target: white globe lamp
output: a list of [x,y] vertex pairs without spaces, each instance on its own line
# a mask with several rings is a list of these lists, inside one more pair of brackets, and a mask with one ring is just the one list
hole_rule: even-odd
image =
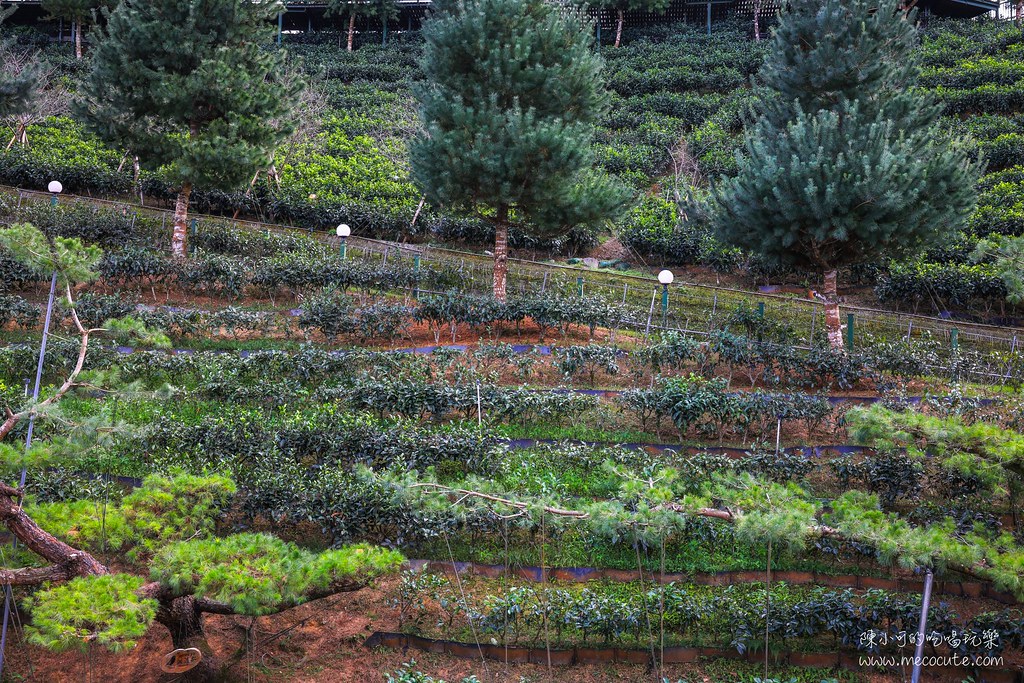
[[661,301],[662,315],[662,328],[667,329],[667,320],[669,297],[669,285],[674,281],[674,274],[669,270],[666,269],[659,272],[658,276],[658,280],[661,284],[663,288]]
[[346,247],[346,240],[351,234],[351,229],[349,225],[343,223],[336,226],[336,234],[340,240],[339,253],[341,259],[345,259],[347,250]]

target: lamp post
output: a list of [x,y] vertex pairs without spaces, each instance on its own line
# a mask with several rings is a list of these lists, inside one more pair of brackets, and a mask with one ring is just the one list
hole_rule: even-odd
[[56,206],[58,202],[58,195],[62,192],[63,188],[62,184],[58,180],[49,181],[47,188],[51,195],[51,206]]
[[664,269],[658,275],[658,280],[662,285],[663,289],[662,294],[662,325],[663,329],[667,327],[667,320],[669,293],[669,285],[674,281],[674,275],[670,270]]
[[339,254],[341,259],[346,259],[346,240],[351,234],[351,229],[349,225],[343,223],[337,226],[336,233],[340,240]]

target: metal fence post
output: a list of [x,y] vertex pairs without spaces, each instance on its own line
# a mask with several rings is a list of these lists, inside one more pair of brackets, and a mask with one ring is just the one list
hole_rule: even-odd
[[912,683],[919,683],[921,671],[921,661],[923,653],[924,644],[933,580],[933,571],[929,568],[927,570],[923,595],[921,613],[917,634],[917,641],[915,645],[915,652],[912,670]]
[[[36,372],[35,382],[32,397],[33,402],[38,402],[52,316],[58,277],[58,272],[54,271],[52,275]],[[5,651],[8,628],[13,604],[13,593],[10,584],[3,587],[5,593],[2,622],[0,629],[0,678],[2,676],[5,660]],[[25,444],[26,452],[31,448],[36,417],[34,412],[29,418]],[[27,468],[23,465],[21,469],[19,481],[19,488],[24,489],[27,475]],[[17,539],[14,539],[13,546],[17,546]]]
[[854,329],[854,313],[849,313],[847,317],[847,343],[848,349],[852,351],[854,347],[855,332]]
[[421,259],[420,255],[416,254],[414,257],[414,273],[415,283],[412,295],[414,299],[418,299],[419,293],[419,287],[418,289],[420,271]]
[[651,302],[644,333],[645,340],[649,336],[651,324],[652,322],[653,312],[658,292],[656,287],[654,287],[653,290]]
[[662,325],[663,335],[667,328],[667,321],[669,298],[669,284],[663,284],[662,299],[661,305],[662,307]]

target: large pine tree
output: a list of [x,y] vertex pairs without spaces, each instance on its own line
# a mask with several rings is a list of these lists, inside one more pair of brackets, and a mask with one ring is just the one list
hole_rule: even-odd
[[83,54],[82,43],[82,34],[84,26],[94,21],[97,16],[103,8],[110,9],[116,4],[115,0],[41,0],[42,9],[53,17],[69,20],[72,24],[74,36],[76,59],[82,59]]
[[939,127],[941,109],[929,95],[915,87],[920,70],[915,56],[916,34],[911,17],[900,9],[901,0],[795,0],[787,5],[773,39],[773,47],[759,75],[769,94],[757,107],[755,122],[748,127],[736,177],[721,184],[716,193],[716,222],[720,235],[730,243],[763,256],[769,262],[822,273],[830,345],[843,347],[837,289],[837,271],[844,266],[914,254],[951,236],[974,207],[978,169]]
[[285,53],[272,47],[275,29],[271,21],[283,8],[277,0],[125,0],[112,12],[94,56],[94,69],[83,86],[84,98],[78,109],[91,128],[109,143],[135,151],[144,167],[162,170],[180,189],[176,203],[172,245],[175,256],[185,256],[188,202],[194,185],[225,190],[245,184],[257,171],[268,166],[275,150],[291,131],[289,112],[301,86],[276,77],[284,68]]
[[595,125],[609,104],[601,76],[602,62],[592,51],[591,30],[577,14],[540,0],[465,0],[443,3],[425,28],[426,45],[422,65],[427,80],[418,92],[425,131],[410,147],[414,178],[432,204],[474,210],[495,226],[493,294],[504,301],[506,290],[508,229],[513,220],[524,229],[551,234],[614,217],[625,201],[623,189],[593,172],[591,144]]

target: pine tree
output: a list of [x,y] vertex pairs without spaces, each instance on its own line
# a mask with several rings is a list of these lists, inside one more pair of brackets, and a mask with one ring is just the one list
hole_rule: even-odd
[[194,185],[225,190],[245,184],[259,169],[268,166],[276,148],[289,135],[291,106],[301,85],[275,77],[284,69],[285,53],[271,47],[275,30],[271,21],[283,8],[277,0],[124,0],[110,15],[93,59],[93,70],[83,86],[84,98],[77,108],[89,127],[108,143],[136,151],[144,167],[160,170],[180,188],[176,203],[172,246],[175,257],[185,256],[188,202]]
[[[6,68],[0,71],[0,117],[14,116],[27,110],[31,105],[33,95],[38,85],[38,69],[34,68],[11,70]],[[0,56],[4,57],[5,65],[13,59],[16,49],[13,39],[0,33]],[[0,8],[0,30],[2,30],[3,23],[18,7],[14,6],[7,9]]]
[[493,292],[499,300],[505,300],[509,225],[513,223],[543,234],[563,233],[575,225],[591,225],[614,216],[625,203],[625,193],[619,186],[593,172],[592,138],[595,125],[609,104],[601,76],[602,60],[591,51],[591,32],[578,15],[540,0],[469,0],[442,4],[424,29],[426,43],[422,66],[427,80],[418,93],[425,132],[410,145],[414,180],[434,205],[470,209],[493,224],[495,232]]
[[770,263],[816,271],[823,274],[829,344],[843,347],[837,290],[837,270],[845,266],[914,254],[953,235],[974,206],[978,166],[969,162],[963,148],[952,143],[939,126],[940,109],[931,96],[914,87],[920,70],[915,57],[916,34],[909,15],[900,10],[900,0],[794,0],[787,8],[773,37],[773,48],[759,75],[769,93],[757,107],[756,122],[748,127],[736,177],[721,184],[715,197],[717,230],[725,241],[760,255]]
[[669,0],[599,0],[590,6],[613,9],[616,13],[616,29],[614,47],[620,47],[626,11],[641,11],[662,14],[668,9]]
[[111,9],[116,3],[111,0],[42,0],[41,5],[43,10],[47,12],[50,16],[69,20],[73,27],[76,59],[81,60],[83,55],[82,46],[82,34],[85,25],[93,21],[103,8]]
[[386,23],[398,17],[399,9],[396,0],[329,0],[325,14],[326,17],[338,16],[348,19],[347,36],[347,50],[352,52],[353,48],[356,17],[361,15],[379,19],[386,28]]
[[[29,223],[0,228],[0,245],[17,261],[37,272],[54,272],[63,291],[63,302],[80,339],[77,361],[57,387],[51,387],[40,400],[0,396],[0,520],[0,527],[16,539],[23,550],[36,558],[25,567],[0,566],[0,592],[15,586],[37,587],[31,602],[32,624],[25,630],[29,641],[57,651],[88,648],[95,643],[117,652],[132,648],[154,622],[167,628],[175,649],[199,649],[203,660],[175,680],[188,683],[222,680],[224,663],[206,641],[204,614],[257,616],[276,613],[307,601],[359,589],[376,576],[396,571],[404,560],[399,553],[363,544],[315,553],[269,535],[243,533],[217,537],[214,532],[238,487],[223,475],[197,476],[178,472],[168,477],[153,474],[119,504],[98,508],[75,500],[37,507],[24,490],[5,483],[16,469],[61,466],[73,472],[81,468],[80,455],[108,445],[112,434],[132,431],[107,403],[85,417],[62,412],[62,400],[79,386],[102,387],[107,395],[116,394],[117,373],[92,372],[88,383],[81,383],[82,372],[89,367],[90,340],[99,335],[152,348],[169,348],[170,339],[132,318],[107,320],[101,328],[85,328],[75,309],[76,285],[95,280],[103,251],[76,238],[51,238]],[[24,440],[11,438],[15,429],[34,419],[38,428],[61,425],[26,451]],[[133,567],[141,575],[115,574],[99,558],[99,553],[116,553],[118,569]],[[3,681],[3,655],[0,651],[0,677]]]

